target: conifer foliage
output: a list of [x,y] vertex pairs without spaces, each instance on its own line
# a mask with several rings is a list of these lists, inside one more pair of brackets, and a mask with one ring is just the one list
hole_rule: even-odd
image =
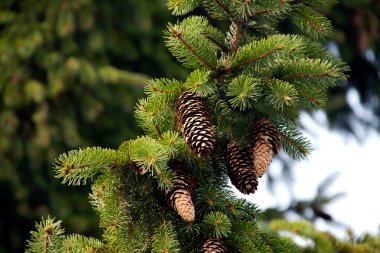
[[[57,177],[70,184],[92,184],[91,203],[100,216],[100,225],[104,231],[103,241],[84,246],[102,252],[295,252],[302,250],[294,242],[261,228],[258,210],[255,205],[237,197],[228,183],[228,176],[236,188],[246,194],[254,193],[258,185],[258,177],[262,176],[280,147],[291,157],[297,159],[306,157],[310,151],[310,144],[297,129],[299,111],[321,109],[325,100],[325,91],[345,77],[346,65],[312,39],[326,37],[331,31],[331,23],[316,10],[322,3],[329,4],[330,0],[296,1],[255,0],[250,1],[232,0],[169,0],[167,5],[174,15],[188,15],[174,24],[169,24],[165,33],[165,41],[169,50],[183,66],[192,70],[187,79],[183,81],[162,78],[151,80],[145,88],[147,97],[139,101],[136,110],[136,118],[146,134],[133,140],[127,140],[116,150],[88,148],[62,155],[57,159],[55,166]],[[56,244],[44,243],[44,225],[39,225],[36,232],[28,243],[28,252],[61,252]],[[291,19],[304,35],[277,33],[277,23],[287,18]],[[228,21],[231,25],[225,31],[221,31],[212,25],[211,19]],[[196,8],[202,8],[208,13],[206,17],[188,14]],[[57,240],[66,238],[60,233]],[[75,236],[69,242],[74,243]]]

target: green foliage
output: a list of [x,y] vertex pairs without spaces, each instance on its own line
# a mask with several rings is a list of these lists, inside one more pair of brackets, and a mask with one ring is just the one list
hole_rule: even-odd
[[[136,118],[145,132],[141,137],[125,141],[118,150],[90,148],[71,152],[58,158],[56,165],[57,176],[70,184],[84,184],[91,179],[92,189],[89,200],[100,217],[100,226],[103,230],[103,247],[112,252],[196,252],[208,237],[222,238],[230,252],[302,252],[302,247],[297,245],[293,240],[269,230],[261,222],[260,213],[256,205],[236,196],[228,185],[227,164],[225,160],[227,143],[232,139],[238,140],[240,145],[251,144],[251,131],[259,120],[265,118],[273,122],[275,129],[265,134],[274,135],[278,133],[285,152],[295,159],[305,158],[310,152],[310,144],[297,128],[299,111],[303,109],[312,109],[321,107],[325,90],[335,85],[338,80],[345,78],[346,66],[316,45],[308,46],[310,39],[297,35],[273,34],[277,23],[300,12],[303,19],[295,22],[313,38],[320,38],[326,35],[330,23],[313,9],[311,14],[304,11],[312,8],[301,1],[206,1],[169,1],[167,5],[175,15],[182,15],[202,5],[210,16],[230,22],[228,32],[219,31],[207,17],[189,16],[174,24],[169,24],[165,33],[166,44],[169,50],[182,65],[193,70],[184,83],[175,79],[152,79],[145,88],[146,98],[139,101],[136,110]],[[211,133],[207,138],[215,138],[215,148],[209,157],[196,156],[185,143],[193,141],[202,146],[202,139],[183,132],[194,131],[192,124],[199,118],[208,121],[209,113],[213,125],[198,131]],[[183,92],[193,92],[202,98],[190,100],[197,105],[193,111],[189,109],[179,125],[175,106],[177,99]],[[187,211],[193,215],[193,202],[195,207],[195,219],[188,223],[178,215]],[[82,79],[91,80],[94,70],[88,65]],[[331,245],[321,237],[315,236],[323,245],[322,250],[329,250]],[[308,234],[312,229],[300,223],[300,227]],[[324,29],[311,30],[310,23]],[[70,26],[62,34],[72,32]],[[274,140],[263,134],[260,138]],[[85,247],[85,241],[78,247]],[[309,91],[310,84],[315,88]],[[33,89],[39,85],[32,84]]]
[[36,224],[36,231],[31,231],[31,239],[27,241],[28,248],[26,252],[29,253],[33,253],[46,252],[48,247],[52,251],[58,252],[62,247],[62,240],[64,237],[63,232],[64,234],[64,229],[61,228],[61,221],[55,221],[54,217],[53,219],[48,217],[46,220],[42,219],[42,221]]
[[210,236],[215,238],[228,237],[228,236],[231,232],[231,222],[226,214],[219,212],[212,212],[208,214],[204,217],[203,223],[203,227],[206,233]]
[[292,18],[293,23],[302,31],[308,35],[312,37],[317,39],[321,37],[326,37],[331,35],[332,31],[332,26],[330,21],[326,17],[309,7],[304,6],[295,9],[297,10],[293,13]]
[[208,97],[214,94],[215,92],[215,88],[211,82],[209,82],[211,71],[200,70],[198,69],[189,74],[189,76],[184,84],[184,88],[192,92],[195,92],[198,96],[203,97]]
[[300,160],[305,158],[310,154],[311,150],[311,144],[299,131],[295,129],[291,126],[283,124],[279,125],[280,126],[278,127],[281,132],[281,141],[282,147],[287,154],[292,158],[296,160]]
[[86,234],[99,235],[95,216],[87,202],[86,189],[63,188],[57,181],[51,179],[54,175],[50,169],[52,161],[61,153],[81,147],[96,146],[116,148],[124,138],[133,138],[142,131],[133,119],[133,106],[142,93],[149,76],[165,75],[169,78],[176,77],[184,77],[185,72],[169,54],[162,40],[162,31],[171,17],[160,0],[145,1],[135,0],[100,1],[96,0],[60,1],[1,0],[0,5],[0,168],[0,196],[8,208],[1,211],[1,216],[9,218],[0,220],[0,252],[20,252],[25,248],[24,243],[35,220],[52,213],[64,220],[68,230]]
[[131,160],[137,164],[137,166],[143,168],[144,172],[146,171],[150,173],[158,179],[159,188],[164,189],[169,189],[171,188],[174,176],[173,172],[170,171],[167,164],[169,160],[168,152],[165,147],[159,144],[156,140],[149,137],[143,136],[131,142],[130,147],[131,156]]
[[167,252],[180,252],[179,242],[175,239],[176,235],[173,226],[169,223],[162,223],[157,229],[156,227],[152,240],[153,238],[152,252],[156,253]]
[[96,175],[103,172],[107,169],[126,165],[129,163],[129,159],[126,155],[110,149],[92,148],[87,148],[85,149],[73,150],[65,154],[60,155],[56,160],[55,163],[56,178],[63,178],[61,183],[68,183],[68,185],[85,185],[89,179],[93,178]]
[[167,3],[168,9],[171,10],[173,15],[182,15],[186,14],[194,9],[200,5],[201,1],[199,0],[168,0]]
[[181,22],[175,25],[169,24],[166,33],[165,31],[166,44],[170,51],[183,65],[185,67],[193,69],[204,68],[213,69],[216,64],[217,56],[217,48],[211,41],[207,39],[206,34],[220,34],[215,28],[211,26],[206,18],[198,16],[192,16],[185,19]]
[[255,79],[249,76],[244,75],[240,75],[239,77],[233,79],[229,85],[228,90],[226,94],[227,96],[232,97],[229,101],[234,109],[245,110],[251,108],[253,103],[258,99],[260,92],[260,79]]

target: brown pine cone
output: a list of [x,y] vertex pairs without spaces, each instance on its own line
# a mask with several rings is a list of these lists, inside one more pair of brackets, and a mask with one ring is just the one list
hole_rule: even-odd
[[186,142],[192,151],[197,154],[201,156],[209,156],[214,148],[215,142],[214,131],[213,127],[211,123],[211,116],[209,112],[208,108],[206,104],[201,97],[197,97],[195,93],[183,92],[178,98],[176,102],[176,113],[179,124],[180,130]]
[[171,190],[165,193],[166,199],[170,207],[174,209],[183,219],[189,222],[194,221],[195,217],[195,211],[194,206],[192,200],[192,194],[195,188],[195,179],[187,170],[184,164],[177,162],[171,162],[168,167],[173,170],[176,174],[175,181],[173,185]]
[[251,151],[249,147],[239,148],[239,145],[234,141],[232,141],[228,144],[227,149],[226,159],[227,165],[227,171],[233,185],[241,192],[245,194],[250,194],[255,192],[258,186],[257,175],[254,168],[252,156]]
[[266,119],[262,119],[255,124],[251,137],[252,141],[252,147],[253,161],[256,172],[259,177],[263,176],[271,162],[273,157],[277,154],[279,149],[281,145],[280,140],[280,134],[275,125]]
[[206,241],[202,246],[200,252],[203,253],[227,253],[227,249],[226,248],[223,244],[222,240],[221,240],[217,238],[210,238],[206,240]]

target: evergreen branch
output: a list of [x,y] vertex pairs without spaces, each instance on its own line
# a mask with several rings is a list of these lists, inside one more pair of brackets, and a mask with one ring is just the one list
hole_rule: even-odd
[[324,28],[319,24],[318,24],[310,18],[301,12],[299,11],[295,11],[300,15],[308,22],[318,30],[321,32],[324,32]]
[[335,76],[330,73],[301,73],[303,74],[298,74],[285,76],[280,79],[282,80],[286,80],[298,78],[309,77],[333,77]]
[[214,94],[216,89],[215,85],[210,82],[209,83],[210,74],[211,76],[211,71],[200,70],[198,69],[190,73],[190,74],[186,81],[184,85],[186,90],[188,90],[192,92],[195,92],[198,96],[203,97],[208,97]]
[[307,85],[303,87],[298,89],[298,94],[300,95],[300,99],[301,107],[308,109],[315,110],[323,109],[326,104],[327,98],[326,93],[322,90],[316,87],[311,84]]
[[332,26],[330,21],[324,16],[317,12],[311,8],[306,6],[298,6],[294,11],[291,17],[293,22],[297,27],[310,36],[317,39],[321,37],[329,36],[332,31]]
[[218,47],[224,52],[228,52],[228,48],[221,42],[219,41],[215,38],[209,34],[204,32],[205,33],[200,33],[204,36]]
[[242,111],[243,111],[252,107],[252,103],[258,99],[260,95],[261,89],[259,85],[260,83],[260,79],[255,79],[249,76],[244,75],[240,75],[232,80],[228,87],[226,95],[232,97],[229,101],[233,108],[237,108]]
[[233,16],[229,8],[231,4],[231,1],[227,0],[203,0],[203,6],[204,8],[212,18],[219,19],[225,19],[227,15],[229,18],[233,18]]
[[87,182],[87,180],[95,176],[96,174],[104,172],[108,169],[112,168],[125,166],[129,163],[129,159],[126,155],[116,151],[116,150],[97,148],[87,148],[83,149],[69,151],[67,154],[62,154],[55,160],[54,164],[54,168],[56,172],[56,178],[63,178],[62,183],[68,183],[68,185],[85,185]]
[[85,237],[81,235],[75,234],[67,236],[65,239],[62,244],[62,252],[68,251],[81,252],[88,252],[93,253],[102,248],[104,245],[100,240],[90,237]]
[[130,147],[130,156],[132,161],[145,172],[145,171],[150,172],[150,174],[158,180],[159,188],[166,190],[171,188],[174,180],[175,173],[169,169],[167,164],[169,160],[170,152],[167,147],[164,146],[154,139],[146,136],[142,136],[131,142]]
[[217,0],[213,0],[228,16],[231,16],[231,13],[227,6],[225,6],[225,5],[220,2],[222,1]]
[[295,84],[297,89],[303,89],[301,88],[309,83],[313,82],[315,87],[319,87],[321,89],[325,89],[330,87],[336,85],[337,79],[345,79],[346,77],[342,70],[345,68],[327,60],[298,58],[279,66],[274,72],[274,76],[281,80],[288,81]]
[[245,65],[247,65],[253,62],[265,57],[278,51],[283,49],[285,48],[278,46],[280,47],[277,47],[273,48],[266,52],[262,54],[246,60],[246,61],[240,63],[233,67],[235,68],[232,69],[238,69]]
[[232,55],[236,55],[235,54],[238,48],[242,33],[244,25],[248,22],[239,22],[236,26],[236,31],[235,31],[233,39],[232,38],[230,53],[231,51]]
[[217,55],[219,48],[212,42],[202,34],[208,34],[213,37],[218,38],[222,38],[223,34],[218,30],[209,24],[208,20],[203,17],[197,16],[192,16],[185,19],[181,22],[175,25],[169,24],[166,32],[165,30],[166,44],[170,51],[184,66],[192,69],[205,68],[213,70],[217,60]]
[[180,250],[180,245],[176,237],[176,234],[172,225],[171,224],[164,221],[159,227],[155,229],[153,236],[152,251],[154,253],[160,253],[179,252]]
[[310,153],[311,149],[310,147],[311,145],[309,141],[297,130],[291,127],[281,123],[278,126],[281,138],[281,143],[284,150],[292,159],[298,160],[306,158]]
[[300,95],[308,100],[313,103],[319,106],[323,103],[322,102],[316,99],[309,96],[302,92],[299,92]]
[[262,39],[258,41],[254,41],[241,47],[237,50],[236,54],[232,61],[232,70],[235,70],[250,64],[249,69],[257,68],[262,70],[263,69],[272,67],[272,65],[281,60],[288,61],[295,55],[299,53],[300,54],[305,51],[305,46],[302,39],[298,36],[294,35],[273,35],[266,38]]
[[42,221],[36,224],[36,231],[31,231],[31,238],[27,242],[27,248],[26,253],[40,253],[42,252],[47,253],[51,250],[58,253],[61,248],[62,242],[64,238],[64,230],[61,226],[61,221],[57,221],[53,218],[48,217],[46,220],[42,219]]
[[254,3],[253,13],[252,16],[255,17],[260,17],[265,15],[269,15],[274,16],[274,15],[278,16],[282,14],[286,14],[289,9],[290,9],[290,5],[288,1],[278,0],[266,0],[264,1],[258,1]]
[[183,139],[180,135],[178,131],[174,131],[168,130],[170,131],[167,131],[162,134],[162,138],[158,140],[159,143],[165,147],[168,151],[168,155],[170,159],[174,159],[175,157],[179,158],[181,154],[186,153],[182,150],[185,150],[186,145]]
[[293,106],[298,102],[298,94],[296,88],[290,83],[279,80],[272,80],[267,87],[266,92],[266,100],[270,106],[272,106],[277,109],[284,110],[284,107],[288,107]]
[[171,129],[173,124],[175,121],[175,115],[173,109],[175,102],[175,98],[172,93],[166,94],[160,94],[156,91],[156,95],[150,96],[146,99],[142,99],[140,100],[135,113],[138,121],[140,125],[144,130],[147,133],[151,135],[156,136],[160,138],[160,133],[164,132]]
[[281,138],[282,137],[289,143],[298,150],[300,154],[302,154],[303,157],[306,157],[309,152],[301,145],[298,143],[293,139],[283,134],[281,134]]
[[204,219],[202,224],[204,229],[206,230],[209,235],[210,236],[216,238],[227,237],[231,232],[231,222],[227,215],[221,212],[212,212],[208,214],[207,214]]
[[182,32],[172,31],[174,36],[179,39],[192,54],[209,69],[215,71],[215,67],[213,66],[201,57],[187,41],[182,37]]
[[167,3],[168,9],[171,10],[173,15],[184,15],[191,11],[197,7],[201,4],[201,1],[199,0],[168,0]]
[[157,125],[153,123],[153,126],[155,130],[156,131],[159,138],[162,139],[162,133],[160,129]]

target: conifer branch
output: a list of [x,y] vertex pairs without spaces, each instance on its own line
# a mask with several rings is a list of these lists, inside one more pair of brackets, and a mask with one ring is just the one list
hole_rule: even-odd
[[308,153],[303,146],[296,142],[292,139],[285,135],[280,132],[281,137],[282,137],[294,147],[302,154],[306,156],[307,152]]
[[213,37],[207,33],[204,32],[200,33],[204,36],[218,47],[224,52],[228,52],[228,49],[224,44],[217,40]]
[[162,139],[162,133],[160,129],[157,125],[153,123],[153,126],[155,130],[156,131],[159,138]]
[[302,17],[314,27],[321,32],[325,32],[324,31],[323,27],[322,27],[311,19],[305,15],[301,12],[296,10],[295,12],[299,14]]
[[215,3],[222,9],[223,9],[223,10],[227,15],[231,16],[231,13],[227,6],[226,6],[223,4],[218,0],[214,0]]
[[298,92],[299,94],[300,95],[308,100],[313,103],[317,105],[318,106],[319,106],[323,103],[322,102],[315,98],[309,96],[302,92]]
[[240,68],[251,63],[269,55],[281,50],[285,48],[282,48],[284,47],[278,46],[260,55],[253,58],[247,60],[238,64],[231,69],[234,70],[235,70]]
[[184,46],[201,62],[208,68],[211,70],[215,71],[216,70],[214,66],[213,66],[201,57],[194,49],[182,36],[182,32],[178,32],[173,29],[172,32],[173,36],[179,39]]
[[282,80],[286,80],[298,78],[309,77],[335,77],[329,73],[301,73],[303,74],[298,74],[286,76],[281,78]]
[[237,28],[236,31],[234,35],[235,35],[232,42],[231,47],[231,51],[232,55],[236,55],[235,54],[238,48],[242,33],[242,32],[244,25],[248,22],[240,22],[237,24]]

